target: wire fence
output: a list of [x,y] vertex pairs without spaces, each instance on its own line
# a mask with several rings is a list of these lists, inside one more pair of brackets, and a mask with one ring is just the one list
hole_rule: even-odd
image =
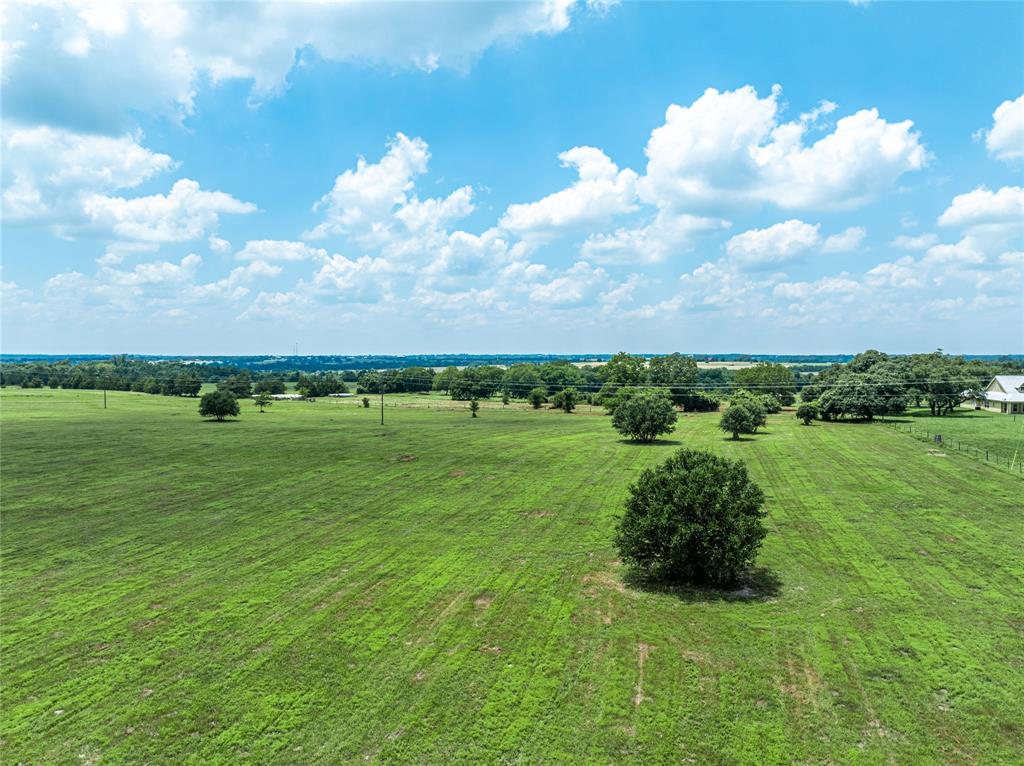
[[912,424],[880,420],[876,422],[899,432],[947,451],[960,453],[974,459],[1010,472],[1014,475],[1024,478],[1024,460],[1019,448],[1009,455],[990,448],[976,446],[955,438],[945,438],[940,432]]

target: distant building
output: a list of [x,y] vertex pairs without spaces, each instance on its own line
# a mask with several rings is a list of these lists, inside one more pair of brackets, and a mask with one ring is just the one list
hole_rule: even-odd
[[[297,393],[287,393],[283,394],[269,394],[270,398],[274,400],[300,400],[304,399],[304,395]],[[257,395],[253,395],[254,399]]]
[[333,393],[328,395],[329,397],[338,398],[343,398],[352,397],[355,395],[351,393]]
[[1024,414],[1024,375],[996,375],[984,390],[984,398],[975,399],[974,404],[975,408],[989,410],[1007,414]]

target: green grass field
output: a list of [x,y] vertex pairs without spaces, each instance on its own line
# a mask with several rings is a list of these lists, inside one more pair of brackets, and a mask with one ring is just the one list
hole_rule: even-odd
[[[958,454],[947,455],[884,427],[832,424],[798,425],[791,413],[770,417],[767,433],[735,443],[716,429],[716,415],[683,416],[671,442],[639,447],[621,442],[606,417],[488,406],[476,420],[427,396],[387,410],[388,425],[352,400],[280,403],[261,416],[247,403],[239,422],[202,422],[194,400],[109,393],[107,411],[97,391],[2,391],[2,708],[0,759],[4,764],[449,764],[460,763],[573,764],[1003,764],[1024,762],[1024,481]],[[609,542],[615,517],[637,472],[666,458],[680,444],[743,458],[766,493],[769,531],[749,593],[645,588],[630,583]]]
[[983,450],[987,449],[1000,455],[1010,457],[1017,455],[1019,461],[1024,455],[1024,415],[1008,415],[965,408],[960,408],[948,415],[939,417],[931,416],[927,410],[912,410],[905,415],[890,419],[905,430],[910,425],[915,433],[941,434],[948,447],[952,441],[954,450],[956,442]]

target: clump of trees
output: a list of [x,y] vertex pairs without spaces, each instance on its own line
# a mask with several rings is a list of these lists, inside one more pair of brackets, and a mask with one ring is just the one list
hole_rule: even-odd
[[286,387],[284,382],[279,380],[262,380],[253,384],[253,393],[257,395],[264,393],[271,395],[278,395],[286,393]]
[[[52,362],[36,361],[20,363],[5,363],[0,366],[0,385],[15,385],[27,388],[36,388],[125,391],[172,396],[197,396],[201,390],[202,382],[196,365],[183,362],[133,359],[125,355],[118,355],[102,361],[95,360],[74,362],[66,360]],[[210,378],[219,379],[238,369],[230,366],[211,366],[202,370]]]
[[803,401],[817,401],[820,418],[826,420],[845,418],[868,420],[881,416],[902,414],[908,406],[927,406],[933,416],[947,415],[964,402],[978,396],[990,377],[1002,373],[1021,373],[1021,364],[1012,360],[991,361],[947,355],[939,351],[928,354],[892,356],[873,349],[857,355],[849,363],[832,365],[819,372],[801,392]]
[[239,417],[240,411],[237,399],[226,390],[218,390],[203,395],[200,400],[199,411],[200,416],[206,418],[214,418],[218,421],[223,421],[226,417]]
[[665,389],[651,389],[626,399],[617,406],[612,417],[612,425],[619,433],[633,441],[647,443],[654,441],[660,435],[670,433],[674,428],[677,421],[677,414],[669,394]]
[[754,366],[740,369],[736,371],[732,383],[735,388],[775,397],[779,403],[779,408],[792,405],[795,401],[796,387],[796,381],[793,373],[788,366],[776,363],[761,362]]
[[314,398],[339,393],[348,393],[348,387],[339,375],[328,373],[308,374],[299,373],[296,382],[296,390],[307,398]]
[[238,374],[230,376],[217,384],[218,391],[227,392],[235,398],[247,398],[251,396],[253,392],[251,375],[248,371],[244,371]]
[[749,477],[744,463],[723,458],[705,451],[682,449],[660,466],[643,471],[636,483],[630,487],[624,513],[616,528],[615,543],[623,560],[654,579],[716,585],[733,583],[754,561],[766,532],[764,524],[763,492]]

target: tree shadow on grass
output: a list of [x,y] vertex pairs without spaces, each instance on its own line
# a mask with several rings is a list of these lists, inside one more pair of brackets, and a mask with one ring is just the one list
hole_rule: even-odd
[[765,567],[753,567],[738,578],[736,582],[728,586],[719,587],[659,581],[647,577],[644,573],[634,570],[627,570],[623,577],[623,582],[629,587],[642,592],[674,596],[687,603],[732,602],[758,603],[773,599],[780,595],[782,590],[782,582],[775,572]]
[[219,424],[236,423],[240,422],[240,419],[230,419],[220,420],[209,418],[205,418],[201,421],[204,423],[211,424]]
[[641,447],[678,446],[682,445],[681,441],[669,439],[659,439],[649,442],[643,442],[626,439],[620,439],[618,443],[630,446]]

